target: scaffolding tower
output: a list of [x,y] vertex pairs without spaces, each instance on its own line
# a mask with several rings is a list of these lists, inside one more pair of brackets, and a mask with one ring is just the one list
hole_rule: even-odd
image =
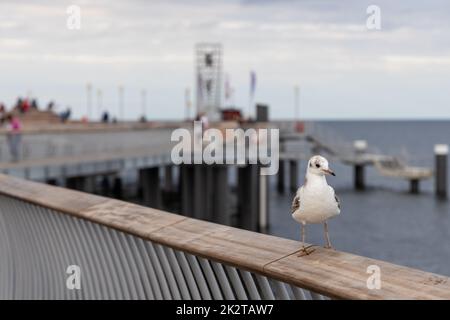
[[204,114],[211,120],[218,120],[220,116],[221,102],[222,74],[222,45],[218,43],[200,43],[195,46],[196,56],[196,95],[197,115]]

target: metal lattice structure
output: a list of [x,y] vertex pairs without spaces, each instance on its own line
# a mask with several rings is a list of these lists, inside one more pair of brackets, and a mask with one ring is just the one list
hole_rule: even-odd
[[196,45],[196,82],[197,114],[206,114],[211,119],[217,119],[219,115],[219,111],[221,107],[222,70],[222,48],[221,44],[215,43],[201,43]]

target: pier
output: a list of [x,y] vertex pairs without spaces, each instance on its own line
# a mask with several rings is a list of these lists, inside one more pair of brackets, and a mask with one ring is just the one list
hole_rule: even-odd
[[[260,174],[261,163],[247,161],[237,166],[235,159],[227,160],[225,156],[222,164],[210,165],[203,163],[174,165],[170,155],[176,142],[171,142],[171,133],[178,128],[193,129],[191,122],[156,122],[152,123],[87,124],[75,123],[48,126],[34,125],[24,131],[20,162],[10,162],[6,143],[0,144],[0,172],[5,174],[123,200],[136,199],[138,203],[154,208],[169,210],[190,217],[255,231],[264,232],[268,227],[269,206],[267,201],[270,190],[269,178]],[[277,192],[284,192],[287,186],[294,193],[301,183],[298,171],[299,163],[318,153],[354,168],[354,185],[357,190],[365,189],[365,167],[371,165],[383,176],[410,181],[410,193],[418,193],[420,180],[432,178],[434,172],[431,168],[410,166],[394,155],[388,155],[368,146],[365,141],[348,142],[336,139],[336,134],[324,134],[324,129],[316,124],[307,122],[302,124],[300,133],[295,122],[272,121],[241,124],[242,129],[279,129],[280,139],[277,181]],[[437,154],[436,195],[445,199],[447,184],[445,179],[447,162],[445,154]],[[220,122],[211,124],[220,130],[240,128],[238,122]],[[131,173],[137,179],[131,188],[126,187],[128,177]],[[5,134],[0,131],[0,140],[6,140]],[[236,177],[234,184],[229,178],[230,173]],[[252,139],[246,147],[250,149]]]
[[[176,300],[172,303],[146,303],[141,307],[167,317],[231,315],[281,317],[284,312],[303,316],[302,307],[293,302],[294,313],[267,300],[450,300],[450,246],[446,246],[450,233],[450,216],[448,155],[450,142],[449,96],[444,87],[450,74],[447,45],[449,10],[437,3],[362,3],[339,1],[330,5],[313,5],[308,1],[242,1],[226,2],[112,1],[36,2],[5,0],[2,30],[2,71],[0,103],[0,300]],[[117,307],[128,316],[138,308],[135,302],[130,308]],[[227,300],[257,300],[262,302],[231,303]],[[226,300],[219,303],[180,300]],[[35,305],[16,310],[28,310],[36,314]]]
[[[350,141],[338,137],[339,133],[331,131],[324,126],[318,125],[312,122],[301,122],[302,131],[298,133],[296,122],[290,122],[274,121],[273,125],[279,127],[281,131],[280,135],[281,143],[280,149],[283,150],[280,155],[281,159],[290,161],[291,167],[298,160],[302,160],[307,161],[311,155],[318,153],[322,153],[335,160],[354,168],[354,188],[357,190],[364,190],[366,186],[365,177],[365,166],[374,166],[380,175],[387,177],[409,181],[411,193],[419,193],[419,185],[420,181],[432,178],[434,174],[438,182],[446,177],[446,173],[447,161],[445,151],[441,157],[442,159],[436,167],[436,171],[429,167],[421,167],[410,165],[396,155],[384,153],[376,148],[369,147],[366,141],[362,140]],[[284,145],[290,142],[309,142],[300,152],[286,152]],[[280,172],[278,187],[279,192],[284,190],[284,162],[279,166],[283,168]],[[436,186],[436,195],[442,194],[445,199],[447,193]],[[446,183],[438,183],[441,188],[446,189]],[[442,148],[449,150],[445,145]],[[434,147],[430,145],[430,150]],[[295,166],[291,171],[295,170]],[[292,178],[294,182],[296,178]]]
[[[173,165],[170,155],[173,144],[169,143],[172,130],[183,125],[189,129],[189,123],[161,123],[157,124],[129,124],[116,127],[96,125],[89,128],[78,126],[36,128],[24,134],[23,157],[20,162],[0,162],[0,193],[0,254],[7,259],[1,259],[0,298],[7,299],[316,299],[450,299],[449,278],[347,253],[317,248],[313,255],[302,257],[297,256],[302,243],[263,234],[268,226],[268,178],[260,174],[261,164],[229,165],[184,164]],[[316,152],[326,152],[346,164],[355,166],[356,173],[362,175],[364,166],[373,164],[381,174],[414,181],[431,176],[428,168],[417,169],[395,162],[395,157],[371,153],[366,148],[347,153],[323,142],[307,128],[301,133],[283,131],[283,124],[265,123],[256,126],[281,128],[280,166],[277,191],[284,192],[287,174],[291,193],[298,187],[298,164]],[[127,170],[136,171],[139,187],[136,192],[145,207],[125,201],[122,173]],[[64,272],[71,264],[82,268],[84,289],[71,291],[64,288]],[[382,288],[368,289],[369,267],[374,265],[382,269]],[[229,200],[233,189],[228,178],[230,170],[235,170],[237,179],[236,197],[237,211],[231,211]],[[165,211],[163,195],[168,196],[173,191],[179,196],[170,200],[180,203],[176,214]],[[439,170],[446,169],[445,147],[437,149]],[[303,142],[305,147],[294,153],[286,148],[287,141]],[[364,184],[363,176],[358,177],[356,183]]]

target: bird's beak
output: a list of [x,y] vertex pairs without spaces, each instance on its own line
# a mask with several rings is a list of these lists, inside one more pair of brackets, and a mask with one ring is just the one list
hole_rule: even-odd
[[328,169],[323,169],[323,171],[324,173],[329,175],[336,176],[334,172],[332,170]]

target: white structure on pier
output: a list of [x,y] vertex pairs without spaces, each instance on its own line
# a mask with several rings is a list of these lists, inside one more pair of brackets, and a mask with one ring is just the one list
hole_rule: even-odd
[[206,114],[210,120],[218,120],[221,106],[222,71],[222,45],[218,43],[198,43],[195,48],[196,54],[196,93],[197,114]]

